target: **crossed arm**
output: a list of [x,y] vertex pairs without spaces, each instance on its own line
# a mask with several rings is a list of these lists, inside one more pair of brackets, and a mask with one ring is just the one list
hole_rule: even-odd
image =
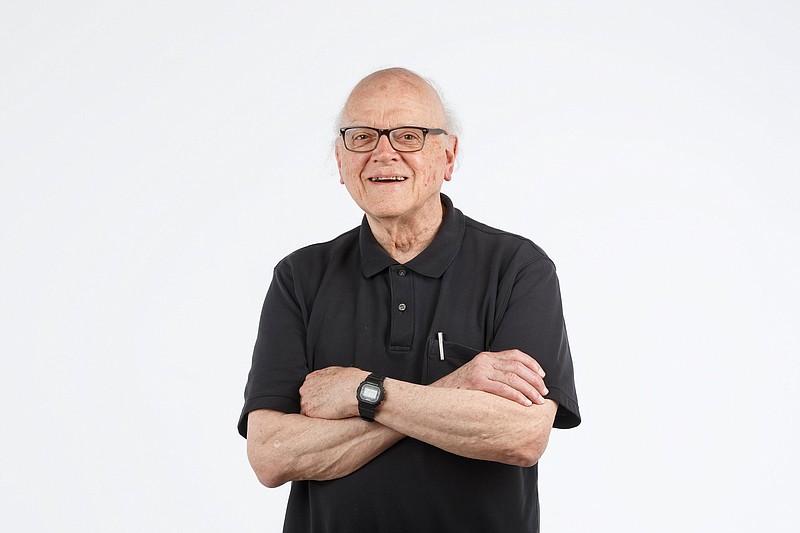
[[531,466],[538,461],[546,446],[558,404],[543,397],[547,394],[542,368],[531,357],[516,349],[500,352],[483,352],[454,372],[429,386],[424,386],[387,378],[384,383],[386,398],[376,413],[375,423],[363,421],[358,416],[355,389],[369,373],[356,368],[330,367],[309,374],[301,390],[301,414],[286,414],[269,410],[258,410],[249,413],[247,447],[249,460],[260,481],[266,486],[276,487],[290,480],[330,480],[352,473],[406,436],[414,438],[458,455],[520,466]]

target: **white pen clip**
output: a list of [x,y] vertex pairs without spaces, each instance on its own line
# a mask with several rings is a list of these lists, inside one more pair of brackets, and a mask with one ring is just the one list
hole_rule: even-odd
[[438,332],[438,336],[439,350],[440,359],[442,362],[445,358],[444,353],[443,334],[442,332]]

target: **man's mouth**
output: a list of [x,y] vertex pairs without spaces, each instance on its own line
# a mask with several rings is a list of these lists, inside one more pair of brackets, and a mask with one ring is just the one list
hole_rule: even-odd
[[407,180],[407,177],[403,176],[377,176],[368,178],[369,181],[374,183],[393,182],[401,182]]

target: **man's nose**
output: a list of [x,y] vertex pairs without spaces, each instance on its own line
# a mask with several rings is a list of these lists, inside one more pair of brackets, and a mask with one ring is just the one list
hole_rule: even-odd
[[373,151],[373,160],[388,159],[394,159],[398,157],[398,153],[392,146],[387,134],[380,134],[377,145]]

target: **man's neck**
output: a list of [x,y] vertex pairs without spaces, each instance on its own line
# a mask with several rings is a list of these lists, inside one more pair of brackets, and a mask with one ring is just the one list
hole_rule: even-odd
[[367,219],[374,237],[382,248],[401,265],[406,263],[421,253],[432,242],[442,223],[445,210],[440,201],[429,213],[421,214],[410,219],[393,218],[389,219],[377,219],[367,215]]

